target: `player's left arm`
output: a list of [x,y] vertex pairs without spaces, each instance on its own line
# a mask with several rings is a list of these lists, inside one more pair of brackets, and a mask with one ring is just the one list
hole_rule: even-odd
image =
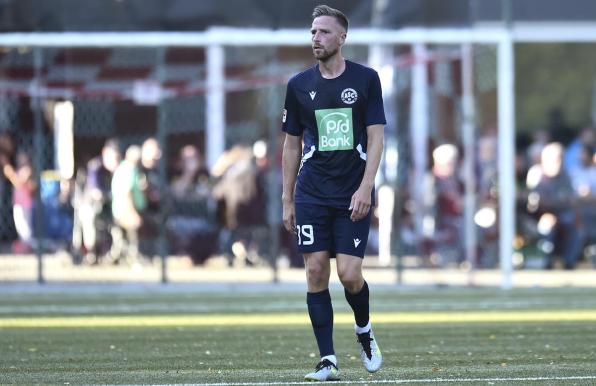
[[365,170],[363,178],[359,187],[352,197],[350,207],[352,211],[351,218],[352,221],[357,221],[367,216],[371,208],[371,194],[374,187],[374,181],[379,166],[384,144],[384,125],[380,124],[367,126],[367,158]]

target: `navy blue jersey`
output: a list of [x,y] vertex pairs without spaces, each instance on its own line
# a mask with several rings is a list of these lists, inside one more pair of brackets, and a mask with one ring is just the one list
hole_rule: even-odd
[[295,202],[327,205],[339,208],[348,208],[353,194],[358,188],[362,180],[366,164],[367,126],[386,123],[383,106],[381,86],[378,74],[371,68],[346,60],[346,70],[335,79],[326,79],[321,76],[318,65],[296,75],[288,81],[283,118],[283,131],[293,136],[303,136],[303,153],[295,190]]

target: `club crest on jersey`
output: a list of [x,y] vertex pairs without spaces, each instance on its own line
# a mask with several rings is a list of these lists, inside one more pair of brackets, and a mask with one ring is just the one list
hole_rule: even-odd
[[352,104],[356,102],[358,95],[356,91],[352,88],[345,88],[341,93],[341,99],[344,103],[348,104]]
[[327,109],[315,110],[315,114],[319,136],[318,151],[349,150],[354,149],[353,133],[352,108],[339,108],[337,109]]

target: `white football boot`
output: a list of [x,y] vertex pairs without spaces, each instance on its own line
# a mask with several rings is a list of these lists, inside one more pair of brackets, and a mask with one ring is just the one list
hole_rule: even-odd
[[336,381],[340,380],[340,373],[338,367],[333,362],[328,359],[322,359],[317,365],[314,372],[307,374],[304,379],[307,381],[318,382],[332,381]]
[[383,358],[380,350],[371,328],[366,332],[357,334],[357,341],[359,344],[361,351],[360,355],[363,363],[365,367],[368,372],[373,373],[379,370],[381,366]]

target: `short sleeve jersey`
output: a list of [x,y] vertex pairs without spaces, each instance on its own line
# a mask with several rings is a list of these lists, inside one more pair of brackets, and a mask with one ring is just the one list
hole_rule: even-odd
[[366,164],[367,126],[386,123],[383,106],[381,86],[378,74],[371,68],[346,60],[346,67],[343,73],[336,78],[330,79],[323,78],[317,65],[292,77],[288,83],[282,121],[282,130],[288,134],[296,136],[303,136],[303,147],[302,158],[297,178],[294,202],[327,205],[339,208],[348,208],[353,194],[358,188],[362,180]]

